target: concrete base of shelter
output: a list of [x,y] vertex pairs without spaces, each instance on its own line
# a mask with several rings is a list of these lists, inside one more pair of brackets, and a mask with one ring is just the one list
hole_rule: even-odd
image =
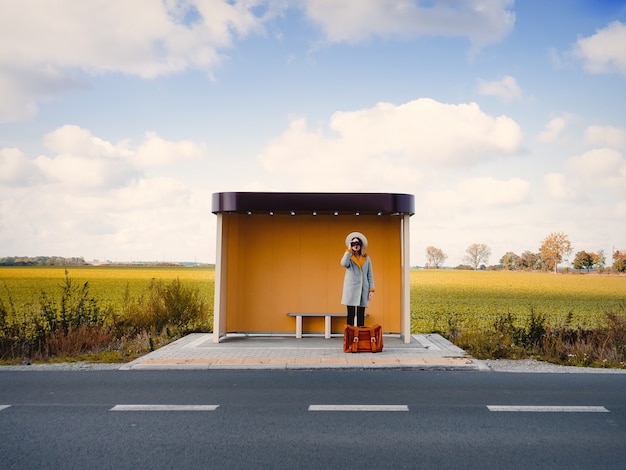
[[224,337],[219,344],[212,341],[213,335],[196,333],[187,336],[123,366],[119,370],[198,369],[318,369],[351,368],[358,369],[381,368],[444,369],[481,370],[480,361],[475,361],[462,350],[437,334],[412,335],[410,343],[405,343],[399,335],[384,335],[384,350],[379,353],[343,353],[343,337],[325,338],[321,336],[310,336],[299,339],[280,335],[255,335],[231,334]]

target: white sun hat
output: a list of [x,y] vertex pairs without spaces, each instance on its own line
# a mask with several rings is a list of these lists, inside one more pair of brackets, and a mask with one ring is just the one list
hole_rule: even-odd
[[356,232],[356,231],[348,234],[345,240],[346,246],[348,248],[350,248],[350,243],[353,238],[358,238],[361,240],[362,244],[362,249],[363,249],[367,248],[368,244],[368,240],[367,239],[361,232]]

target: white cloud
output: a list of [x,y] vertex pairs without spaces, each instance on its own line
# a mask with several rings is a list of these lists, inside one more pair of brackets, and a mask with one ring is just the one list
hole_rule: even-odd
[[[328,131],[321,129],[309,130],[304,119],[294,119],[284,133],[271,141],[258,157],[263,167],[272,174],[290,178],[294,185],[324,181],[336,190],[363,189],[386,182],[388,187],[400,184],[414,184],[420,179],[422,168],[467,168],[492,159],[513,154],[519,151],[522,137],[519,126],[510,118],[503,116],[495,117],[487,115],[474,103],[454,105],[445,104],[429,99],[420,99],[400,105],[380,103],[371,108],[355,111],[334,113],[328,124]],[[350,178],[354,174],[359,176]]]
[[48,134],[44,138],[44,146],[54,154],[50,155],[40,155],[33,162],[45,177],[47,182],[51,184],[61,184],[67,187],[90,189],[114,187],[122,185],[140,175],[131,159],[133,152],[125,142],[114,144],[94,136],[87,130],[74,125],[65,125]]
[[26,186],[31,184],[41,177],[39,170],[26,156],[23,152],[16,148],[2,148],[0,151],[0,182],[6,185],[17,186]]
[[20,150],[15,148],[0,148],[0,180],[10,186],[38,186],[42,188],[55,188],[63,193],[81,195],[86,191],[96,194],[106,191],[124,188],[146,178],[144,170],[194,158],[201,158],[204,154],[204,146],[190,141],[171,142],[163,139],[153,132],[146,133],[145,140],[135,148],[126,140],[116,143],[112,143],[93,135],[89,130],[73,125],[65,125],[45,135],[43,141],[50,154],[29,158]]
[[41,186],[35,191],[17,191],[10,194],[2,194],[0,205],[0,243],[4,255],[18,254],[30,256],[40,255],[83,256],[89,259],[135,260],[192,261],[197,258],[201,261],[213,259],[214,229],[210,215],[210,196],[209,191],[194,189],[169,178],[142,178],[120,188],[108,190],[74,192],[71,188],[64,190],[58,187]]
[[182,161],[202,158],[205,153],[204,145],[185,140],[177,142],[166,141],[153,132],[146,132],[144,141],[135,148],[126,140],[116,143],[112,143],[93,135],[89,130],[73,125],[65,125],[44,136],[44,146],[53,154],[49,155],[40,155],[30,161],[19,149],[1,149],[0,169],[3,169],[3,180],[17,184],[26,180],[33,181],[37,179],[48,184],[61,184],[67,187],[79,188],[91,190],[123,186],[143,176],[144,170],[154,167],[168,165]]
[[132,166],[125,162],[118,162],[113,164],[102,158],[88,160],[75,155],[64,154],[53,157],[41,156],[34,160],[36,164],[46,176],[49,182],[77,188],[89,189],[109,187],[123,184],[132,178],[136,174]]
[[126,158],[130,156],[131,152],[126,142],[114,144],[92,135],[90,131],[75,125],[65,125],[44,136],[44,144],[47,149],[58,154],[79,156],[79,157],[88,159],[99,158]]
[[573,55],[581,59],[585,70],[590,73],[617,73],[626,76],[626,25],[616,20],[603,29],[597,31],[594,35],[584,38],[579,38],[573,51]]
[[[199,252],[208,252],[212,246],[206,246],[210,241],[212,234],[210,227],[213,221],[210,215],[210,195],[208,191],[191,188],[177,180],[165,177],[157,177],[138,180],[132,184],[118,190],[113,194],[114,204],[109,205],[109,215],[111,222],[116,228],[113,234],[114,240],[133,256],[142,256],[164,257],[163,253],[177,252],[182,253]],[[189,254],[185,255],[181,254],[179,260],[189,259]]]
[[92,0],[88,2],[77,2],[70,0],[21,0],[0,3],[0,97],[0,122],[30,118],[37,113],[37,102],[66,90],[84,86],[84,78],[76,78],[76,73],[97,74],[117,72],[148,78],[194,68],[209,71],[220,64],[223,52],[232,46],[233,38],[263,31],[263,22],[270,16],[268,8],[257,17],[257,2],[214,0],[210,1],[192,0],[170,1],[136,0]]
[[558,173],[550,173],[545,175],[544,176],[544,181],[547,191],[548,196],[554,199],[564,201],[575,201],[580,199],[575,189],[570,186],[565,175]]
[[137,149],[136,155],[133,158],[136,163],[142,167],[158,165],[165,165],[187,160],[191,160],[200,159],[205,153],[205,146],[188,140],[176,142],[169,142],[162,139],[154,132],[147,132],[145,135],[145,140]]
[[510,76],[504,76],[501,80],[495,81],[487,81],[479,79],[478,88],[478,93],[482,95],[493,96],[506,103],[512,101],[521,99],[522,93],[514,77]]
[[512,178],[505,180],[501,180],[490,177],[479,177],[462,180],[452,189],[441,191],[430,191],[427,195],[428,207],[452,210],[464,210],[471,209],[477,211],[482,209],[518,205],[529,201],[531,185],[528,181],[518,178]]
[[[96,0],[78,3],[66,0],[42,2],[35,0],[22,0],[18,2],[3,2],[0,8],[1,27],[3,36],[12,38],[11,42],[0,49],[0,61],[5,64],[29,64],[48,65],[55,68],[77,68],[96,73],[118,71],[142,77],[150,77],[183,70],[188,67],[209,68],[219,62],[219,50],[231,47],[234,34],[245,35],[260,28],[259,19],[254,16],[250,2],[232,2],[220,1],[204,2],[189,0],[185,1],[155,2],[151,0]],[[185,15],[197,11],[197,18],[192,22],[184,22]]]
[[568,161],[567,165],[578,179],[581,185],[607,191],[615,191],[626,195],[626,160],[619,151],[608,148],[601,148],[588,151],[576,156],[571,157]]
[[560,173],[555,172],[546,174],[543,178],[546,195],[555,201],[579,203],[583,202],[590,207],[594,204],[607,206],[607,210],[615,204],[615,197],[626,197],[626,160],[619,151],[609,148],[598,148],[572,156],[565,161],[564,172]]
[[320,26],[327,42],[360,42],[372,36],[391,37],[412,37],[424,35],[467,37],[478,47],[499,41],[511,31],[515,22],[512,0],[478,0],[423,2],[411,0],[306,0],[306,11],[311,20]]
[[[132,0],[95,0],[77,3],[71,0],[23,0],[0,2],[0,97],[0,123],[30,119],[38,113],[39,103],[68,91],[87,87],[90,76],[111,73],[119,73],[148,78],[195,69],[211,72],[223,62],[226,52],[233,47],[236,40],[252,34],[265,34],[265,24],[289,7],[288,2],[243,0]],[[468,37],[476,48],[498,41],[512,30],[515,20],[512,0],[493,0],[439,1],[426,6],[413,0],[306,0],[304,9],[311,20],[320,25],[328,42],[358,42],[371,35],[413,37],[425,34]]]
[[552,142],[556,140],[561,134],[566,127],[569,119],[567,116],[562,116],[560,117],[556,117],[550,120],[546,125],[544,130],[539,134],[537,138],[539,142],[546,143]]
[[601,149],[594,149],[577,156],[571,157],[568,162],[568,166],[578,175],[590,178],[605,178],[619,173],[625,162],[623,158],[619,152],[612,149],[605,148]]
[[44,136],[44,144],[50,154],[29,158],[19,148],[0,148],[0,245],[4,254],[79,256],[92,257],[113,257],[124,260],[192,260],[199,256],[201,261],[211,259],[213,230],[210,214],[210,192],[205,189],[195,189],[171,177],[149,176],[147,172],[155,167],[174,164],[182,159],[203,157],[205,147],[190,141],[170,142],[151,132],[146,133],[144,141],[133,147],[127,140],[116,143],[109,142],[78,126],[66,125]]
[[616,149],[626,148],[626,129],[623,129],[612,126],[599,126],[589,126],[585,131],[585,140],[587,144],[598,146],[607,146]]
[[[16,120],[25,120],[34,117],[38,112],[37,101],[45,101],[58,94],[74,89],[84,89],[86,85],[83,79],[70,72],[62,72],[47,65],[40,65],[33,69],[23,64],[17,65],[7,64],[0,58],[0,108],[0,123]],[[6,44],[11,44],[12,39],[7,39]],[[0,30],[0,42],[4,34]],[[0,50],[4,49],[1,42]]]
[[528,181],[518,178],[512,178],[505,180],[500,180],[490,177],[482,177],[480,178],[473,178],[465,180],[459,184],[458,188],[461,195],[465,200],[466,204],[482,206],[506,206],[529,202],[531,185]]

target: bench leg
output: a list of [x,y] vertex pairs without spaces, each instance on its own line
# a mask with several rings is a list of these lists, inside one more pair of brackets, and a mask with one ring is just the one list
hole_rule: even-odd
[[330,339],[331,337],[331,316],[327,316],[329,315],[325,316],[325,339]]
[[301,337],[302,339],[302,316],[298,315],[297,317],[296,315],[296,338],[300,339]]

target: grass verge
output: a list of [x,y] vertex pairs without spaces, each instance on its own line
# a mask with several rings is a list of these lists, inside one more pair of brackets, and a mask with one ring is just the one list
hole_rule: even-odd
[[477,359],[510,359],[533,358],[561,365],[612,368],[626,368],[626,302],[622,302],[617,310],[606,311],[603,325],[593,328],[583,328],[579,326],[572,326],[570,317],[561,325],[554,327],[547,326],[545,317],[532,308],[525,322],[519,327],[510,314],[499,316],[490,328],[470,329],[452,329],[442,334]]
[[87,360],[91,362],[127,362],[193,332],[207,332],[212,330],[212,314],[211,307],[195,285],[183,282],[177,278],[167,282],[153,278],[148,288],[136,297],[127,292],[121,305],[116,308],[108,302],[91,295],[88,282],[75,283],[66,272],[64,282],[53,291],[42,290],[37,302],[17,305],[9,291],[5,302],[0,297],[0,363],[6,364]]

